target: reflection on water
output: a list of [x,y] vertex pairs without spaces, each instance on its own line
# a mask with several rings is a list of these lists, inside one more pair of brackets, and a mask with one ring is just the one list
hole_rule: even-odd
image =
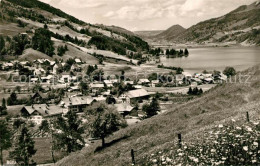
[[223,71],[223,69],[227,66],[231,66],[235,68],[235,69],[239,71],[244,70],[256,64],[260,64],[260,48],[231,48],[227,47],[229,48],[197,48],[189,49],[190,54],[189,57],[175,58],[170,58],[162,57],[161,59],[161,63],[162,63],[166,66],[172,66],[185,68],[183,69],[191,73],[200,72],[204,70],[212,71],[213,70],[218,70]]

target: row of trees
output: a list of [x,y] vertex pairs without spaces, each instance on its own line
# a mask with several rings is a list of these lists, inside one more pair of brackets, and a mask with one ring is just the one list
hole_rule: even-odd
[[201,88],[199,89],[196,87],[192,89],[191,87],[190,87],[187,93],[187,94],[192,95],[199,95],[203,94],[203,90]]
[[177,57],[188,56],[189,54],[189,52],[187,48],[185,48],[184,52],[181,48],[179,51],[174,49],[167,49],[166,51],[166,55],[169,55],[167,56],[171,55],[175,57]]
[[[108,105],[104,103],[96,103],[86,111],[84,117],[89,121],[85,124],[83,124],[82,121],[75,112],[69,111],[64,117],[60,116],[50,121],[44,120],[39,127],[39,131],[43,134],[42,135],[46,134],[51,136],[52,142],[51,154],[54,162],[55,162],[54,152],[59,150],[60,151],[64,151],[68,154],[82,149],[85,145],[85,140],[84,135],[90,136],[96,138],[100,138],[102,141],[102,148],[106,147],[105,138],[122,127],[126,127],[127,125],[124,119],[118,113],[113,106]],[[19,119],[13,123],[13,129],[11,129],[9,124],[4,120],[0,120],[0,139],[1,161],[3,164],[3,156],[2,154],[3,150],[7,150],[12,147],[13,147],[9,154],[10,158],[15,160],[19,165],[30,165],[36,163],[30,158],[36,153],[35,144],[33,137],[29,129],[29,125]]]

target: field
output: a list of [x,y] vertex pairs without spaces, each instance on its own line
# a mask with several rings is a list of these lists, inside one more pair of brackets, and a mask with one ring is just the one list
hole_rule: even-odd
[[[53,163],[52,157],[51,154],[51,139],[49,138],[36,138],[34,139],[35,143],[35,149],[37,149],[37,151],[35,155],[34,155],[32,159],[38,164],[42,164]],[[56,152],[54,153],[55,159],[56,161],[60,159],[64,156],[64,154],[60,152]],[[8,157],[8,154],[10,154],[6,151],[4,151],[4,163]]]
[[208,91],[200,97],[183,104],[177,105],[173,107],[168,111],[150,119],[144,120],[133,126],[131,126],[118,132],[106,139],[107,142],[112,142],[113,144],[100,151],[93,153],[100,143],[98,142],[86,148],[81,151],[71,155],[60,161],[59,160],[59,165],[85,165],[86,162],[90,165],[131,165],[131,157],[130,153],[131,149],[135,149],[136,164],[142,165],[146,157],[162,150],[166,150],[175,145],[178,133],[182,133],[184,141],[191,141],[216,125],[221,124],[226,124],[231,123],[231,119],[234,119],[238,122],[246,121],[246,112],[248,111],[251,119],[255,120],[259,119],[260,104],[259,101],[260,96],[259,93],[260,66],[256,66],[244,72],[245,73],[253,73],[257,80],[251,80],[251,84],[239,83],[230,83],[219,85]]
[[14,23],[10,23],[0,22],[0,36],[1,34],[13,36],[19,34],[17,33],[22,33],[26,32],[26,30],[30,29],[28,28],[23,28],[16,26],[18,25]]

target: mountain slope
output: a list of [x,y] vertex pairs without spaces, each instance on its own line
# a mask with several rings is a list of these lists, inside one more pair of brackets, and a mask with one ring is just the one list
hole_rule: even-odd
[[98,146],[100,146],[100,142],[92,144],[81,151],[70,155],[59,162],[58,165],[66,166],[73,165],[82,166],[87,164],[90,165],[131,165],[131,157],[130,153],[131,149],[135,150],[136,165],[145,165],[145,161],[144,158],[161,150],[170,151],[175,145],[178,133],[182,133],[184,141],[193,141],[193,138],[201,135],[216,125],[231,122],[231,118],[240,121],[246,121],[246,111],[249,112],[251,120],[259,118],[260,112],[259,92],[260,84],[260,66],[258,65],[242,73],[243,74],[252,73],[252,79],[248,82],[231,83],[220,85],[205,93],[202,97],[192,100],[185,104],[179,105],[164,113],[150,119],[147,119],[133,126],[130,126],[125,129],[123,129],[107,139],[107,142],[111,142],[111,145],[100,151],[95,151]]
[[136,31],[135,34],[139,36],[145,40],[151,42],[161,41],[168,40],[172,40],[170,39],[174,38],[185,31],[186,29],[179,25],[174,25],[172,26],[166,30],[162,31],[163,30],[151,31]]
[[143,38],[149,38],[150,37],[151,38],[163,32],[163,30],[156,30],[152,31],[135,31],[134,33],[139,36]]
[[[1,10],[0,25],[1,35],[6,36],[11,34],[13,37],[19,33],[27,33],[30,39],[33,37],[35,31],[40,28],[44,28],[48,30],[54,42],[57,39],[66,42],[70,42],[82,47],[90,48],[94,49],[96,47],[97,49],[111,51],[120,54],[117,56],[127,55],[128,51],[137,52],[135,53],[149,50],[149,45],[144,41],[135,35],[131,32],[119,27],[100,25],[94,25],[86,23],[74,17],[67,14],[62,11],[42,2],[35,0],[1,0],[0,12]],[[12,31],[14,24],[18,27],[16,32]],[[103,42],[99,42],[100,38]],[[5,53],[9,53],[7,50]]]
[[166,30],[159,34],[154,37],[160,39],[165,39],[167,40],[173,38],[174,38],[185,31],[186,29],[179,25],[174,25],[172,26]]
[[[208,20],[197,24],[191,27],[181,34],[176,37],[169,38],[170,41],[187,42],[193,41],[199,43],[207,41],[210,42],[219,42],[230,41],[228,42],[234,41],[240,43],[246,41],[258,44],[260,44],[259,36],[260,22],[260,4],[256,2],[252,4],[247,6],[246,5],[242,6],[231,12],[221,17]],[[255,33],[258,36],[254,36]]]

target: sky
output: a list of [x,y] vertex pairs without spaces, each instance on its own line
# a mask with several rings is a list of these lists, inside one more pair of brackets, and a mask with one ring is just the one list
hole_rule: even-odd
[[67,13],[88,23],[95,24],[113,25],[122,27],[132,31],[151,30],[164,30],[173,25],[178,24],[186,28],[187,28],[201,21],[221,16],[233,10],[242,5],[249,5],[257,0],[40,0],[62,10]]

